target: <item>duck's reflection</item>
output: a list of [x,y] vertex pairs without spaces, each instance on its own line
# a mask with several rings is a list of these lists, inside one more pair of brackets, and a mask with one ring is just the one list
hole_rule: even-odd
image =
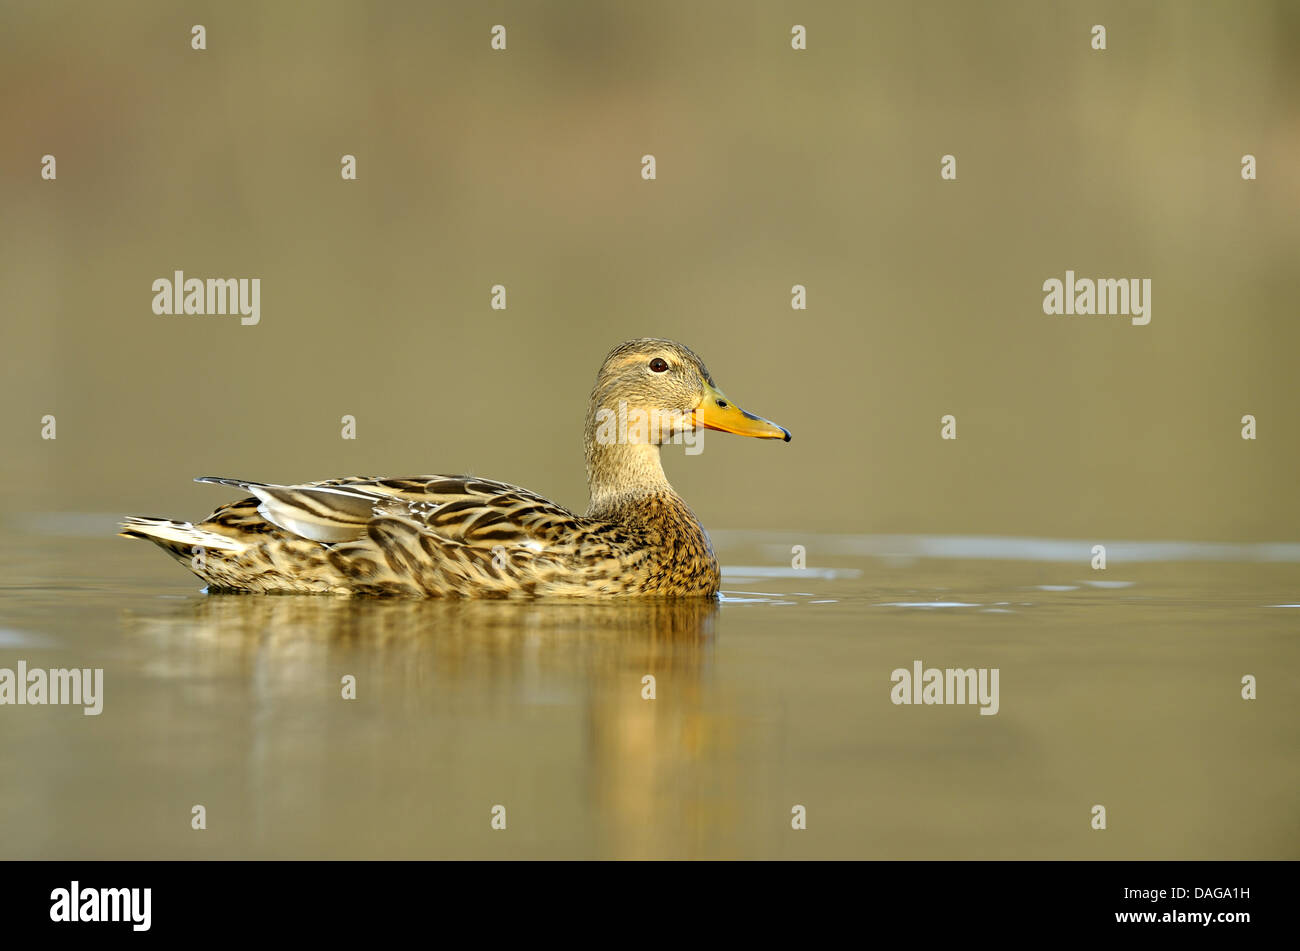
[[640,670],[653,674],[669,670],[693,671],[704,664],[712,643],[719,605],[708,599],[673,599],[588,603],[560,601],[431,601],[354,599],[313,596],[257,596],[220,594],[195,598],[144,616],[130,615],[138,631],[212,647],[226,661],[241,662],[270,651],[381,649],[372,658],[381,666],[427,668],[445,676],[501,661],[507,670],[528,651],[547,666]]
[[[573,708],[546,766],[556,774],[536,784],[580,790],[590,822],[574,834],[580,852],[619,856],[688,855],[702,823],[718,821],[703,806],[717,795],[719,775],[712,760],[732,745],[728,717],[709,693],[708,671],[720,605],[705,599],[610,602],[381,601],[302,596],[211,595],[128,615],[125,622],[137,637],[146,639],[152,673],[181,681],[222,676],[241,685],[260,712],[254,721],[275,724],[293,702],[338,693],[341,673],[356,674],[359,692],[382,692],[385,728],[410,738],[410,730],[426,730],[433,741],[491,723],[491,743],[503,757],[538,758],[520,727],[541,708]],[[320,739],[299,737],[294,755],[334,757],[345,737],[355,741],[349,721],[331,713],[319,723]],[[275,763],[282,740],[253,736],[249,754],[257,759],[252,775],[287,780]],[[546,811],[549,788],[516,791],[537,797],[532,811]],[[500,739],[514,729],[520,745]],[[384,744],[383,730],[367,742]],[[645,698],[653,676],[654,700]],[[371,810],[381,802],[354,803]]]

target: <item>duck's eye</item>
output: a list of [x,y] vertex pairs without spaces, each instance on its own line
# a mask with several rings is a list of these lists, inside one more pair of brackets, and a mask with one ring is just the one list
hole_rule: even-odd
[[653,372],[660,373],[667,371],[669,367],[668,363],[662,358],[656,357],[650,362],[649,367]]

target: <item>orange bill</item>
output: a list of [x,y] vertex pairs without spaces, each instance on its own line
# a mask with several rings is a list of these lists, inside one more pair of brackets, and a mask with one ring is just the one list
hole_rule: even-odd
[[706,384],[704,400],[692,413],[696,425],[719,431],[760,438],[778,438],[789,442],[792,436],[786,429],[766,419],[748,412],[735,405],[719,390]]

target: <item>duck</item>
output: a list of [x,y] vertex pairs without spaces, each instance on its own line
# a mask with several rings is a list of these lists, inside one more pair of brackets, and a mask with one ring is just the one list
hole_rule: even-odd
[[683,444],[697,452],[705,430],[790,442],[790,431],[733,403],[719,388],[700,357],[687,346],[665,338],[638,338],[614,347],[603,360],[588,402],[583,441],[590,505],[581,516],[525,488],[472,475],[424,475],[412,477],[347,477],[296,485],[204,476],[194,481],[240,490],[247,497],[222,505],[200,523],[131,515],[121,521],[121,536],[152,541],[205,582],[207,593],[302,594],[423,598],[518,598],[717,597],[721,579],[718,560],[702,523],[669,483],[660,460],[663,444]]

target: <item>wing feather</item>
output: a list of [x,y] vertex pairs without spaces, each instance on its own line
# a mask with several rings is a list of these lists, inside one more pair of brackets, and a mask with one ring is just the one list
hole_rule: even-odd
[[373,478],[353,477],[299,485],[286,485],[206,476],[195,481],[243,488],[254,495],[257,513],[270,524],[303,538],[329,545],[363,539],[375,519],[399,517],[441,539],[477,548],[520,548],[535,552],[579,545],[592,536],[580,530],[582,520],[569,510],[519,486],[472,476],[427,475],[408,478]]

